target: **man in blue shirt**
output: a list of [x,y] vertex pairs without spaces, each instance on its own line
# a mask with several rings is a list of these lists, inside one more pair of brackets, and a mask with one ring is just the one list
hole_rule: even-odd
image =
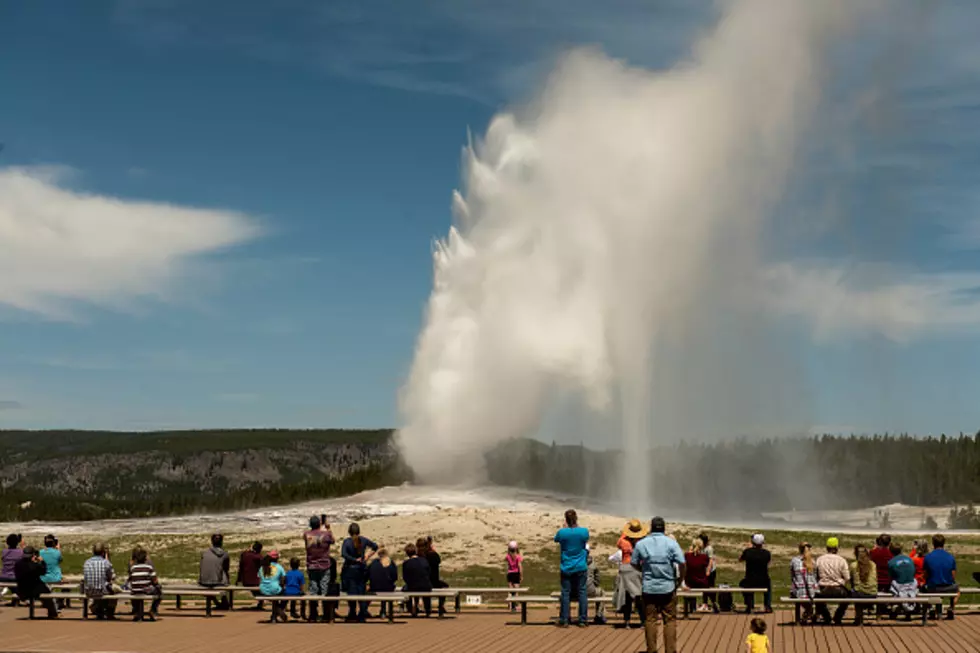
[[926,583],[922,593],[949,593],[958,595],[951,600],[950,609],[946,616],[946,620],[953,620],[956,600],[959,596],[959,588],[956,582],[956,562],[954,556],[945,550],[945,538],[942,534],[938,534],[933,537],[933,551],[927,554],[923,561],[923,569]]
[[565,515],[565,526],[556,533],[554,541],[559,543],[561,552],[560,572],[561,590],[559,627],[567,627],[570,619],[570,601],[573,591],[578,599],[578,625],[582,627],[587,626],[588,618],[587,583],[588,556],[586,545],[589,539],[589,530],[578,526],[576,510],[566,510]]
[[684,552],[676,541],[665,536],[665,520],[661,517],[654,517],[651,523],[651,533],[636,544],[632,553],[631,564],[642,572],[642,582],[643,602],[645,612],[644,625],[648,653],[656,653],[658,632],[661,619],[664,624],[664,637],[665,653],[677,653],[676,620],[676,593],[681,579],[685,578],[686,568]]

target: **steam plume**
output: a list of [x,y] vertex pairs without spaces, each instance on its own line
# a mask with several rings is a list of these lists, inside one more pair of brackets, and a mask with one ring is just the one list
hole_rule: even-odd
[[[401,398],[404,426],[397,437],[407,462],[425,480],[465,479],[483,452],[505,438],[535,434],[547,409],[558,398],[578,394],[592,410],[615,416],[620,435],[613,442],[624,449],[630,497],[644,497],[644,456],[649,440],[716,404],[709,395],[679,411],[657,400],[697,389],[669,387],[697,361],[700,343],[689,335],[703,317],[731,315],[736,327],[749,325],[745,299],[761,276],[761,235],[787,182],[803,133],[819,103],[829,49],[873,0],[739,0],[730,4],[713,32],[695,47],[690,60],[662,73],[636,69],[591,50],[572,52],[560,65],[535,103],[520,113],[495,116],[483,140],[465,150],[464,193],[454,196],[455,225],[436,247],[434,287],[411,372]],[[678,347],[693,358],[676,355]]]

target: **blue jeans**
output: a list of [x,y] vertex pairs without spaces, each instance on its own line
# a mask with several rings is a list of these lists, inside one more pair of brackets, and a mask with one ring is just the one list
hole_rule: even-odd
[[572,594],[576,595],[578,599],[578,617],[579,623],[587,623],[588,619],[587,585],[586,580],[587,572],[583,570],[579,572],[567,573],[562,572],[560,576],[561,588],[559,623],[568,624],[570,620],[570,605]]

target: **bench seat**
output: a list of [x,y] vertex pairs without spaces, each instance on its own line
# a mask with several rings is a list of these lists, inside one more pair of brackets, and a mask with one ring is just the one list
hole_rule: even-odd
[[[788,597],[779,598],[779,603],[791,604],[795,606],[795,622],[800,624],[801,607],[806,604],[832,604],[837,605],[843,603],[858,605],[892,605],[913,604],[941,606],[942,600],[938,595],[919,595],[911,597],[879,596],[875,598],[845,597],[800,598]],[[923,609],[921,619],[922,626],[927,623],[928,610]]]

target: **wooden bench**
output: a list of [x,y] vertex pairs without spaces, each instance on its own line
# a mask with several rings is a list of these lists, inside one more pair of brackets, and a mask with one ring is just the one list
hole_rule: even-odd
[[[941,605],[942,599],[935,595],[921,595],[914,597],[880,596],[876,598],[841,597],[807,598],[780,597],[780,603],[793,604],[795,609],[794,622],[799,624],[801,620],[801,610],[803,605],[830,604],[838,605],[842,603],[852,604],[856,606],[863,605],[900,605],[904,604]],[[926,625],[928,610],[922,609],[921,624]]]
[[[389,623],[394,621],[394,605],[407,597],[391,593],[389,594],[325,596],[307,594],[294,596],[281,595],[271,596],[261,596],[258,600],[267,601],[273,604],[280,603],[289,603],[294,601],[302,603],[319,602],[326,602],[326,619],[328,623],[336,622],[336,612],[338,605],[342,602],[352,602],[381,603],[387,605],[387,619]],[[270,622],[275,623],[276,610],[270,612]]]
[[[508,600],[508,602],[520,604],[521,608],[521,625],[527,625],[527,609],[529,604],[553,604],[560,603],[560,596],[533,596],[521,595]],[[586,598],[588,603],[594,605],[612,603],[612,596],[590,597]]]
[[462,596],[479,595],[504,595],[508,597],[525,594],[531,589],[527,587],[513,588],[457,588],[453,588],[457,593],[455,599],[455,611],[458,615],[461,611]]
[[[103,597],[91,597],[81,593],[70,593],[58,592],[56,593],[41,594],[40,599],[52,599],[56,600],[77,599],[82,601],[83,619],[88,619],[89,613],[89,603],[102,600],[127,601],[134,605],[136,616],[142,616],[141,609],[144,601],[153,601],[158,597],[154,595],[123,593],[110,594]],[[163,601],[170,597],[177,599],[178,607],[181,596],[201,597],[205,598],[205,612],[207,617],[212,617],[212,607],[222,595],[221,591],[197,589],[182,590],[165,589],[159,597]],[[29,618],[33,620],[35,609],[35,599],[29,602]]]
[[[759,594],[764,594],[770,590],[763,588],[722,587],[721,587],[713,587],[709,588],[685,588],[677,592],[677,599],[692,598],[699,598],[706,594],[740,594],[744,593]],[[686,619],[689,618],[689,610],[688,601],[683,601],[682,618]]]

